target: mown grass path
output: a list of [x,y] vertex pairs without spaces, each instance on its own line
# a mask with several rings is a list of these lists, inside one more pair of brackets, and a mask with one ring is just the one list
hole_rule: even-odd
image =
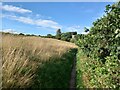
[[71,76],[69,84],[70,84],[69,88],[71,89],[75,88],[76,84],[75,86],[76,82],[76,56],[75,54],[73,65],[71,73]]

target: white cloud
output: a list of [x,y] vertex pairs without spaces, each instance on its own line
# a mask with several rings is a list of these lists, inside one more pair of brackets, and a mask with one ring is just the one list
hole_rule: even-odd
[[50,20],[44,20],[38,19],[40,20],[36,20],[35,23],[35,24],[39,26],[51,28],[56,29],[62,28],[61,27],[57,22]]
[[62,28],[63,27],[56,22],[52,20],[38,19],[34,19],[27,17],[20,17],[13,15],[5,15],[4,13],[3,17],[6,18],[7,18],[21,22],[26,24],[35,25],[39,27],[49,28],[56,29]]
[[[48,28],[57,29],[61,28],[63,27],[56,22],[52,20],[50,20],[51,17],[47,17],[49,18],[49,20],[45,19],[38,19],[42,17],[43,18],[45,17],[39,14],[36,14],[34,18],[19,16],[11,15],[3,14],[0,16],[0,18],[3,17],[1,18],[6,18],[18,21],[26,24],[35,25],[38,27]],[[0,9],[7,11],[15,12],[22,13],[29,13],[33,11],[26,9],[25,9],[18,7],[10,5],[2,5],[4,6],[0,6]]]
[[2,29],[4,30],[0,30],[0,31],[5,32],[17,34],[20,34],[18,32],[12,29]]
[[20,22],[22,22],[28,24],[34,25],[34,21],[32,19],[24,17],[22,17],[10,16],[14,18],[11,18]]
[[66,27],[66,31],[75,31],[79,32],[81,29],[82,28],[78,25],[73,25],[75,26]]
[[36,14],[36,17],[40,17],[40,15],[38,14]]
[[[84,32],[84,27],[82,26],[76,25],[72,25],[74,26],[67,27],[65,28],[65,32],[70,32],[74,31],[72,32],[77,31],[77,33],[82,34],[88,34],[90,32]],[[88,25],[86,28],[90,29],[90,27]]]
[[88,34],[90,32],[81,32],[81,34]]
[[2,5],[4,6],[0,6],[0,9],[7,11],[15,12],[20,13],[31,13],[33,11],[26,9],[25,9],[18,7],[10,5]]

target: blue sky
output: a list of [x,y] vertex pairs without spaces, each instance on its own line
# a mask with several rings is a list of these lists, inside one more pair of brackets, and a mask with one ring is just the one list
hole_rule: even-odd
[[7,31],[21,33],[29,34],[44,35],[51,34],[55,35],[56,31],[56,30],[60,28],[62,32],[76,31],[79,33],[84,33],[84,27],[88,27],[89,29],[92,25],[92,22],[96,20],[98,18],[104,15],[105,6],[109,4],[114,4],[111,2],[75,2],[77,3],[69,2],[48,2],[42,3],[44,2],[18,2],[4,2],[0,8],[1,10],[2,8],[2,15],[0,18],[2,18],[2,29],[3,31]]

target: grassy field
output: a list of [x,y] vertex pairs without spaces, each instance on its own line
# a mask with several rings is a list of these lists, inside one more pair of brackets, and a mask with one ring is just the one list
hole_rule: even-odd
[[70,43],[53,39],[47,38],[24,36],[16,36],[8,34],[8,35],[3,34],[2,37],[2,62],[3,78],[2,82],[3,88],[14,88],[12,87],[19,88],[44,88],[65,87],[69,87],[70,74],[74,56],[76,54],[76,50],[77,46],[72,43]]

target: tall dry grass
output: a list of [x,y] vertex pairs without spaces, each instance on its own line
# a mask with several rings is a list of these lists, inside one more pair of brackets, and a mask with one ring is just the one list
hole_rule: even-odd
[[2,69],[3,75],[2,84],[4,88],[17,87],[28,87],[32,84],[32,80],[34,76],[35,78],[36,69],[37,71],[38,66],[42,65],[43,62],[49,61],[51,57],[53,57],[60,58],[61,56],[72,48],[76,48],[76,46],[74,44],[66,42],[53,39],[47,38],[34,37],[22,36],[6,35],[3,34],[2,37]]

